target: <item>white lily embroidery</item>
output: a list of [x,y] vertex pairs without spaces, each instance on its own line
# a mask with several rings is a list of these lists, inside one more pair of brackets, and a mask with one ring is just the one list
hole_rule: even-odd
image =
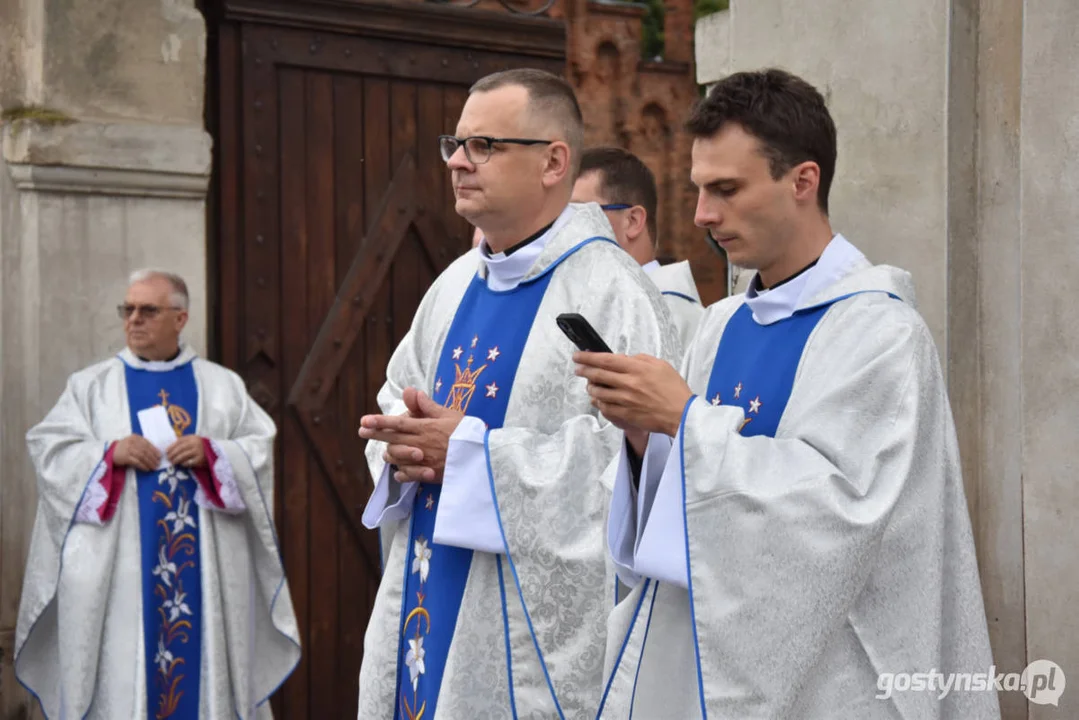
[[418,680],[420,675],[425,673],[425,663],[424,661],[425,651],[423,647],[423,637],[409,639],[409,649],[406,655],[406,664],[409,669],[411,682],[415,693],[418,687]]
[[168,483],[170,490],[170,494],[175,493],[179,481],[188,479],[187,473],[183,470],[171,465],[160,472],[158,480],[159,484]]
[[163,639],[159,638],[158,649],[154,661],[162,674],[167,674],[168,668],[175,659],[169,650],[164,645]]
[[180,532],[185,526],[196,527],[194,517],[190,514],[190,500],[184,497],[181,497],[178,504],[175,509],[166,514],[165,521],[172,523],[172,531],[174,535]]
[[169,612],[169,623],[175,622],[181,615],[193,615],[192,611],[186,602],[186,594],[176,589],[173,599],[166,599],[161,606]]
[[177,573],[177,566],[166,558],[164,544],[159,549],[159,563],[152,571],[153,576],[159,576],[164,584],[168,587],[172,588],[171,577]]
[[421,583],[425,582],[429,573],[432,550],[428,548],[426,539],[420,538],[415,541],[415,549],[411,572],[420,574]]

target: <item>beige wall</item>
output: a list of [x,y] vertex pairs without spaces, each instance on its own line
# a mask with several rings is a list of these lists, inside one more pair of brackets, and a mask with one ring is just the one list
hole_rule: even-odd
[[[995,658],[1001,670],[1018,671],[1037,658],[1053,660],[1079,684],[1079,572],[1075,435],[1079,422],[1079,327],[1068,315],[1079,293],[1079,90],[1079,5],[1071,0],[866,0],[854,11],[845,0],[732,0],[730,11],[697,24],[698,80],[710,83],[730,71],[778,65],[805,76],[825,92],[839,129],[839,166],[832,196],[834,226],[876,261],[902,266],[914,275],[920,308],[938,342],[957,424]],[[1059,708],[1029,703],[1021,693],[1001,694],[1005,718],[1079,717],[1079,689],[1066,689]]]
[[[30,707],[29,697],[16,685],[11,667],[13,638],[36,491],[24,443],[25,430],[40,419],[57,398],[69,374],[122,348],[122,331],[115,313],[131,270],[148,265],[177,271],[187,279],[192,293],[192,319],[185,336],[200,352],[206,348],[206,260],[205,197],[210,167],[210,139],[203,129],[205,29],[192,0],[0,0],[0,111],[4,112],[0,161],[0,462],[4,469],[0,477],[0,718],[22,717]],[[66,123],[41,122],[44,115],[71,119]]]
[[1073,679],[1059,710],[1050,706],[1036,707],[1031,718],[1079,717],[1079,551],[1079,524],[1076,520],[1079,503],[1079,381],[1079,325],[1073,315],[1079,296],[1079,26],[1079,5],[1073,0],[1027,0],[1023,18],[1021,111],[1019,143],[1020,209],[1019,253],[1021,314],[1022,471],[1028,656],[1032,659],[1045,658],[1056,661]]

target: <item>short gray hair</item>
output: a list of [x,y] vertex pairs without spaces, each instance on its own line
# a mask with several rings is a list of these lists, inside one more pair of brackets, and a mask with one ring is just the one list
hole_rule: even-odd
[[187,311],[189,307],[189,295],[187,285],[182,277],[170,272],[148,268],[136,270],[129,276],[128,287],[140,283],[159,278],[166,280],[170,285],[172,289],[170,301],[173,305]]
[[564,78],[545,71],[533,68],[517,68],[489,74],[477,81],[471,86],[469,93],[488,92],[508,86],[521,86],[527,91],[529,99],[529,112],[534,117],[538,116],[560,128],[570,149],[571,181],[575,180],[579,172],[584,139],[584,126],[582,113],[573,88]]

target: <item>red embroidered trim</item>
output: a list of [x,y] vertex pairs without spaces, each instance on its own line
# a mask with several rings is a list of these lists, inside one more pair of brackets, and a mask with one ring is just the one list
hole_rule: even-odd
[[206,459],[206,467],[191,468],[195,477],[207,499],[217,508],[225,508],[227,504],[222,500],[220,491],[221,487],[220,481],[212,471],[217,460],[217,456],[213,449],[210,441],[205,438],[201,438]]
[[108,523],[116,512],[125,485],[127,468],[115,465],[113,459],[117,442],[113,442],[106,452],[104,459],[106,466],[106,471],[100,482],[105,489],[107,494],[106,501],[97,510],[102,524]]

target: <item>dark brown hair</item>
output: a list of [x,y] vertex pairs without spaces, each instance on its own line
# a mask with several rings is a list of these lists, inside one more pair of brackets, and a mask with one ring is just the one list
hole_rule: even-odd
[[591,172],[599,172],[601,193],[609,203],[623,203],[642,206],[646,212],[646,224],[652,244],[658,243],[657,230],[657,189],[654,175],[645,163],[629,151],[616,147],[597,147],[586,149],[582,155],[580,171],[581,175]]
[[808,161],[814,162],[821,168],[817,199],[819,208],[828,213],[828,197],[836,166],[836,130],[833,120],[819,91],[804,80],[783,70],[773,68],[757,71],[735,73],[717,82],[705,97],[697,103],[686,123],[687,130],[696,138],[710,138],[731,123],[737,124],[760,141],[761,151],[768,160],[772,177],[776,180],[796,165]]
[[517,68],[487,75],[472,85],[468,93],[489,92],[506,86],[521,86],[528,92],[531,113],[549,120],[563,131],[565,140],[570,149],[572,178],[576,178],[579,170],[584,131],[582,114],[574,90],[563,78],[542,70],[531,68]]

